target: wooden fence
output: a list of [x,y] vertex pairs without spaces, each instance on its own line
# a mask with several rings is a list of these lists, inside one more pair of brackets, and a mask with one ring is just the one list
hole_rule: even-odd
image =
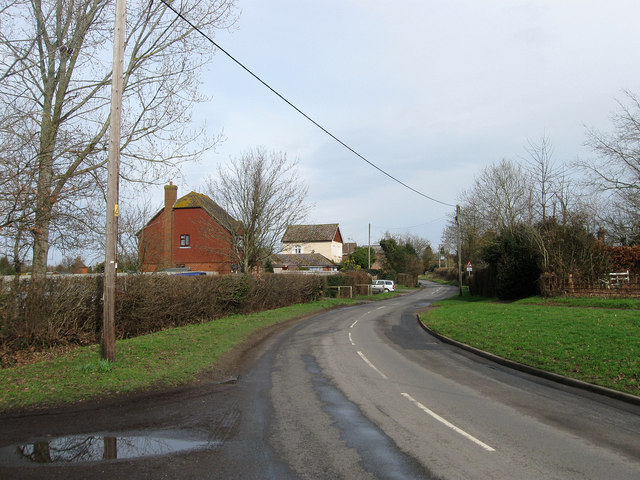
[[597,278],[581,278],[577,276],[571,275],[561,278],[553,274],[543,274],[540,279],[542,292],[544,295],[555,296],[563,295],[568,296],[599,296],[622,297],[640,297],[640,275],[636,274],[631,274],[627,271],[625,272],[612,272]]

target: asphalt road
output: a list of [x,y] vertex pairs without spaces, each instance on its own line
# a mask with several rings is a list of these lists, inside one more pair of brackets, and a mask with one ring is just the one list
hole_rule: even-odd
[[268,340],[254,363],[231,385],[204,384],[106,405],[0,417],[0,478],[103,478],[374,479],[640,479],[640,407],[514,371],[442,343],[418,327],[415,314],[435,300],[455,294],[451,288],[431,284],[417,293],[337,310],[305,320]]

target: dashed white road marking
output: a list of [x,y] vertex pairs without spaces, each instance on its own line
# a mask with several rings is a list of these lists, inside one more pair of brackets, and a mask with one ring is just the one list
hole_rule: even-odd
[[400,394],[410,401],[423,411],[438,421],[442,423],[456,432],[475,443],[487,451],[491,452],[495,452],[495,449],[479,440],[461,429],[457,427],[445,419],[441,417],[416,400],[410,395],[406,393],[402,393]]
[[363,318],[370,313],[372,312],[368,311],[364,313],[350,325],[350,328],[352,328],[357,324],[359,320]]
[[357,351],[358,355],[362,358],[364,362],[380,375],[383,379],[388,379],[388,377],[372,364],[361,351]]
[[377,308],[375,309],[378,310],[385,308],[385,306],[381,306]]
[[351,343],[351,344],[355,346],[355,342],[353,341],[351,332],[349,332],[348,337],[349,335],[349,339]]

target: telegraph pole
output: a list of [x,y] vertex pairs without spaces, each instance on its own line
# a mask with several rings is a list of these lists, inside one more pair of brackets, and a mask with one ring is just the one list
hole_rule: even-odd
[[113,55],[109,150],[107,188],[106,230],[104,276],[102,358],[111,362],[115,362],[115,305],[117,270],[117,248],[119,180],[122,96],[123,92],[123,66],[126,11],[126,0],[116,0],[115,29]]
[[371,267],[371,225],[369,222],[369,226],[368,245],[368,268],[370,271]]
[[461,254],[461,242],[460,219],[460,206],[456,204],[456,214],[457,236],[457,245],[458,267],[459,291],[459,296],[463,296],[462,289],[462,277]]

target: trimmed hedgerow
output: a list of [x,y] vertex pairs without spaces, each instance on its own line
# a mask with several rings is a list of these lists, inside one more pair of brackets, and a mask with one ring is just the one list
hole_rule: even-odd
[[[133,337],[169,328],[216,319],[237,313],[246,314],[317,300],[323,293],[325,286],[323,278],[312,275],[266,275],[259,277],[244,275],[206,276],[189,277],[156,274],[124,276],[117,279],[116,320],[116,335],[119,339]],[[14,364],[17,352],[46,350],[53,347],[84,345],[99,343],[101,336],[103,279],[97,276],[48,278],[43,292],[38,299],[30,299],[26,282],[21,282],[17,289],[14,283],[0,282],[0,367]],[[30,308],[34,303],[38,304],[36,309]]]

